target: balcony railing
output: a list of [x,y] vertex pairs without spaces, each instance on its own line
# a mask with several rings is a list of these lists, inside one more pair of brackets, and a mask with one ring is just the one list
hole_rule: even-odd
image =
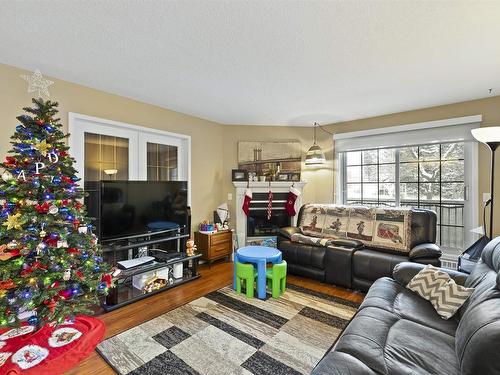
[[[461,201],[456,201],[406,200],[401,200],[400,207],[409,207],[427,209],[434,211],[437,215],[437,238],[436,242],[443,250],[446,254],[453,255],[457,255],[461,253],[464,248],[464,203]],[[379,201],[361,200],[349,200],[347,204],[358,204],[368,206],[395,206],[395,201],[383,200]]]

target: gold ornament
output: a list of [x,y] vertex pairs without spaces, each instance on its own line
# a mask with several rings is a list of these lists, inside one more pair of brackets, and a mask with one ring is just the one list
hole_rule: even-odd
[[17,213],[13,215],[8,215],[6,222],[2,224],[7,227],[7,230],[16,229],[21,229],[25,221],[21,219],[21,213]]
[[46,155],[48,152],[48,151],[52,149],[52,145],[49,144],[45,141],[47,140],[44,140],[38,143],[34,146],[42,155]]

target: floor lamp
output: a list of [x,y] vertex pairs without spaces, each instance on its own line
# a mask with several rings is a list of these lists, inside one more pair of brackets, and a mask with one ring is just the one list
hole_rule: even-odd
[[480,142],[488,146],[491,152],[490,188],[490,197],[489,201],[490,207],[490,218],[489,239],[491,240],[493,237],[493,230],[494,208],[494,183],[495,161],[495,153],[496,149],[500,146],[500,126],[496,127],[486,127],[478,128],[471,130],[473,137]]

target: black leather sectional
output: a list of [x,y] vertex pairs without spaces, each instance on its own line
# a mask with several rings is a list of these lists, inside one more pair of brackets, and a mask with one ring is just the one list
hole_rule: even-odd
[[424,266],[416,263],[401,263],[396,266],[392,278],[385,277],[378,280],[373,284],[356,314],[334,345],[313,371],[313,375],[390,375],[413,374],[470,375],[491,375],[500,374],[500,236],[486,246],[482,254],[482,258],[470,275],[444,269],[459,284],[474,288],[474,292],[453,317],[446,321],[437,314],[429,301],[425,300],[405,287],[412,277],[418,273]]
[[[397,264],[407,261],[440,266],[441,249],[436,245],[436,227],[437,217],[433,211],[420,209],[412,209],[411,220],[411,251],[407,254],[399,253],[392,250],[366,247],[362,242],[355,240],[333,240],[329,246],[314,246],[291,241],[291,236],[295,233],[301,233],[299,227],[291,227],[281,228],[278,235],[278,246],[288,264],[288,273],[311,278],[319,281],[364,291],[368,290],[374,281],[382,277],[391,276],[394,268]],[[298,213],[298,223],[300,223],[304,205]]]

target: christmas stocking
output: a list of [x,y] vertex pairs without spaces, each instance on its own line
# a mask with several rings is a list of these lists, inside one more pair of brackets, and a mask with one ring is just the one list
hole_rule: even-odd
[[301,192],[293,187],[291,187],[289,192],[285,206],[286,211],[289,216],[294,216],[296,215],[295,204],[297,197],[300,196]]
[[273,194],[271,190],[270,190],[268,194],[268,200],[267,215],[267,219],[270,220],[272,216],[272,210]]
[[252,199],[252,192],[250,188],[247,188],[245,192],[244,201],[242,207],[242,209],[247,216],[248,216],[250,203]]

